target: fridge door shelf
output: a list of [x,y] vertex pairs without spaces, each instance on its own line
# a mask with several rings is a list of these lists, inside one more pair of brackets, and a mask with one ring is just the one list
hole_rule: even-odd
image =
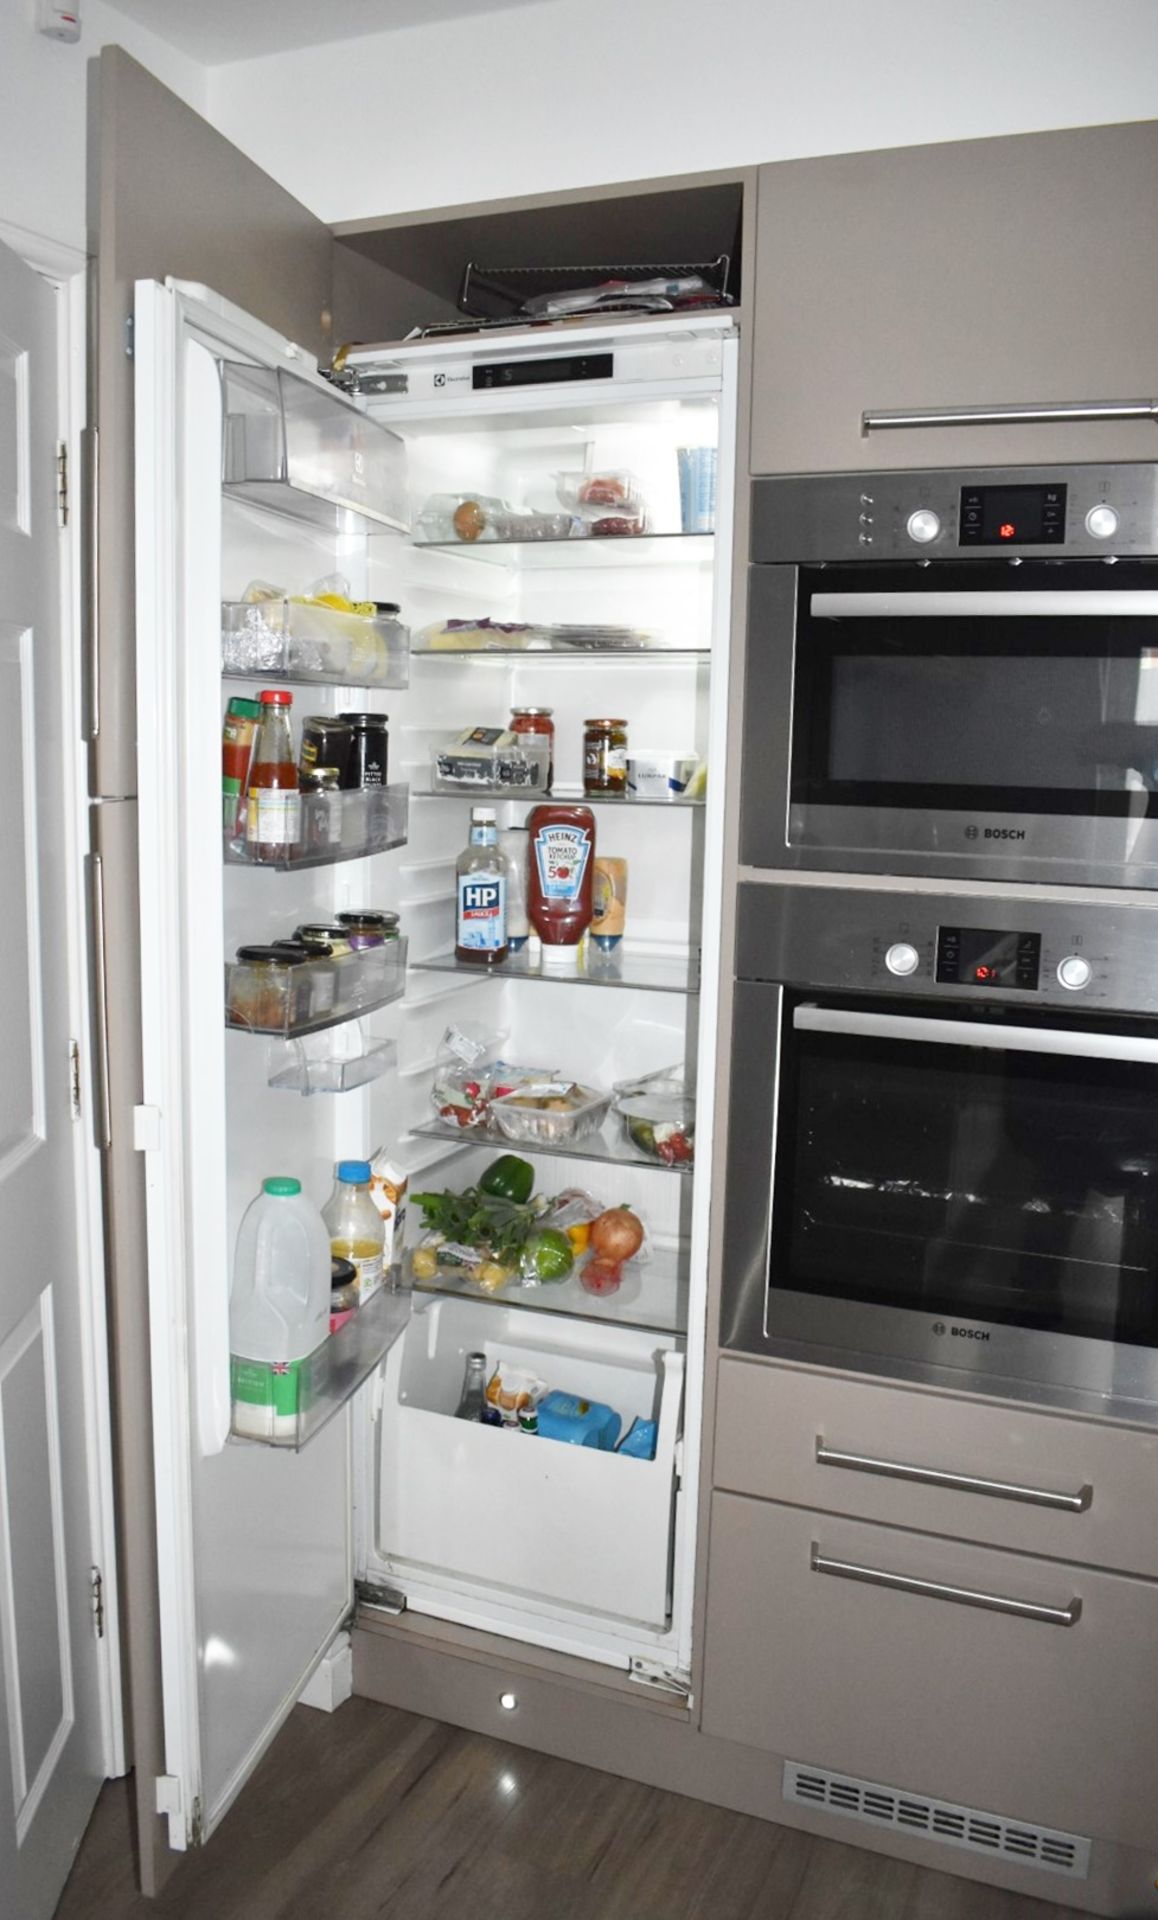
[[[660,1159],[640,1152],[625,1138],[619,1116],[611,1115],[600,1128],[577,1143],[562,1141],[555,1144],[539,1141],[533,1143],[534,1153],[657,1170],[667,1173],[690,1175],[694,1173],[694,1163],[667,1164]],[[511,1144],[496,1128],[481,1127],[462,1129],[454,1123],[433,1118],[415,1125],[409,1130],[415,1135],[449,1141],[459,1146],[492,1145],[501,1151],[509,1149]]]
[[273,679],[297,683],[401,689],[408,685],[409,629],[390,615],[368,616],[281,599],[259,602],[222,602],[221,669],[224,676],[247,679]]
[[406,782],[325,794],[302,794],[300,839],[288,845],[257,847],[244,839],[228,836],[223,840],[226,864],[284,871],[336,864],[392,850],[406,844],[409,818],[409,786]]
[[273,1089],[294,1092],[306,1097],[319,1093],[336,1094],[352,1091],[381,1079],[397,1065],[397,1043],[393,1040],[376,1040],[362,1033],[361,1022],[352,1022],[317,1034],[270,1042],[268,1084]]
[[412,797],[417,800],[491,798],[513,802],[524,801],[528,806],[547,801],[596,807],[609,805],[623,807],[703,808],[706,803],[706,793],[653,795],[590,793],[580,790],[568,791],[554,787],[533,795],[507,786],[480,786],[472,785],[450,788],[412,789]]
[[[593,1614],[662,1629],[667,1621],[676,1455],[682,1404],[685,1355],[669,1347],[657,1351],[648,1336],[635,1335],[611,1345],[592,1330],[561,1345],[517,1311],[487,1317],[462,1303],[415,1301],[413,1332],[387,1365],[377,1533],[389,1567],[400,1576],[438,1566],[457,1578],[574,1614]],[[468,1350],[485,1351],[488,1375],[500,1359],[531,1371],[551,1387],[599,1400],[621,1414],[625,1432],[635,1417],[657,1421],[656,1453],[651,1461],[453,1418]]]
[[573,965],[543,965],[537,949],[530,945],[487,968],[457,960],[452,949],[413,961],[414,970],[455,973],[476,978],[532,980],[553,983],[668,992],[691,995],[699,992],[700,970],[698,952],[637,949],[622,946],[606,953],[589,945]]
[[225,1024],[231,1029],[293,1041],[357,1019],[402,997],[406,985],[407,939],[399,938],[340,957],[282,966],[258,961],[232,961],[225,964]]
[[223,406],[222,485],[228,495],[298,521],[345,533],[382,525],[408,532],[405,442],[338,393],[281,369],[224,361],[220,364]]
[[411,1249],[404,1260],[405,1283],[418,1295],[432,1295],[472,1301],[487,1308],[526,1310],[530,1313],[669,1335],[683,1334],[687,1329],[689,1285],[685,1250],[655,1249],[648,1260],[628,1264],[622,1284],[616,1294],[592,1295],[581,1285],[578,1268],[564,1280],[530,1286],[512,1284],[497,1292],[489,1292],[460,1269],[440,1268],[431,1279],[414,1279]]
[[412,1306],[408,1295],[385,1287],[364,1304],[299,1367],[297,1409],[290,1411],[234,1400],[231,1439],[300,1451],[325,1428],[373,1373],[405,1331]]

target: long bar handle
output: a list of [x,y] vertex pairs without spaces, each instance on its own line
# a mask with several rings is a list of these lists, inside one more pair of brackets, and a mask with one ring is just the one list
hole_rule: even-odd
[[1082,1615],[1082,1600],[1075,1596],[1066,1607],[1055,1607],[969,1589],[833,1559],[823,1555],[814,1541],[811,1551],[811,1567],[814,1572],[1044,1623],[1067,1627],[1075,1626]]
[[91,745],[97,741],[100,731],[99,564],[99,443],[97,429],[87,427],[82,429],[80,445],[82,477],[81,564],[81,623],[83,638],[83,673],[82,688],[84,712],[83,727],[84,738]]
[[853,1011],[802,1003],[794,1009],[793,1024],[796,1029],[862,1037],[971,1047],[977,1049],[1112,1060],[1153,1065],[1158,1063],[1158,1040],[1131,1035],[1101,1034],[1061,1029],[993,1025],[939,1018]]
[[821,1436],[817,1436],[815,1456],[818,1465],[843,1469],[1029,1504],[1056,1510],[1077,1513],[1090,1509],[1093,1497],[1092,1485],[1084,1485],[1075,1493],[1064,1493],[939,1469],[872,1457],[828,1447]]
[[107,1150],[111,1144],[111,1100],[109,1084],[109,1052],[105,950],[105,926],[102,858],[98,852],[91,852],[85,859],[89,914],[89,930],[91,961],[91,992],[93,1044],[94,1116],[94,1142],[99,1151]]
[[956,427],[1017,424],[1054,424],[1148,420],[1158,424],[1158,399],[1126,401],[1020,404],[1015,403],[976,407],[913,409],[861,413],[861,435],[866,438],[872,432],[893,429]]

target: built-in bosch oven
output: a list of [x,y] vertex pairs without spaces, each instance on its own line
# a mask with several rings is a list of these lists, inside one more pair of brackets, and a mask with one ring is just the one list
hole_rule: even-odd
[[723,1345],[757,1355],[784,1355],[909,1378],[983,1377],[1047,1400],[1076,1395],[1158,1404],[1158,899],[923,890],[807,881],[746,883],[741,890],[724,1233]]
[[1154,887],[1158,878],[1158,466],[1139,464],[1093,468],[807,476],[754,482],[741,837],[742,859],[749,866]]

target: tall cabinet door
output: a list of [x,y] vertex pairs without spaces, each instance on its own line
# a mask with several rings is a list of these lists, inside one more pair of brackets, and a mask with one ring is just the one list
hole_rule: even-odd
[[[1117,417],[1124,403],[1153,402],[1158,390],[1158,253],[1153,244],[1153,210],[1158,194],[1158,121],[807,159],[759,170],[752,467],[757,474],[1158,459],[1158,415]],[[878,417],[916,412],[952,413],[949,423],[872,424]],[[1107,418],[1073,418],[1073,406],[1107,410]]]
[[142,1885],[156,1892],[174,1863],[166,1823],[157,1813],[157,1779],[167,1774],[160,1688],[161,1658],[152,1501],[141,1496],[153,1483],[153,1439],[150,1419],[148,1270],[145,1246],[144,1156],[134,1150],[133,1109],[141,1101],[140,982],[136,975],[136,867],[137,719],[135,621],[133,284],[136,279],[173,276],[207,284],[314,353],[324,350],[329,303],[332,238],[327,228],[121,49],[107,47],[95,63],[90,122],[90,226],[96,254],[96,309],[91,348],[89,540],[98,563],[88,596],[87,717],[103,877],[105,944],[115,965],[106,972],[107,1076],[104,1134],[118,1440],[118,1488],[126,1642]]

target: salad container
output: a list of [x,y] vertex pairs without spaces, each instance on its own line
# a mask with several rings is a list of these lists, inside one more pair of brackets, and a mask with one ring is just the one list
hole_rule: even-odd
[[555,1146],[580,1142],[599,1129],[611,1106],[612,1096],[571,1082],[549,1081],[530,1085],[494,1099],[490,1103],[490,1121],[508,1140],[526,1145]]

